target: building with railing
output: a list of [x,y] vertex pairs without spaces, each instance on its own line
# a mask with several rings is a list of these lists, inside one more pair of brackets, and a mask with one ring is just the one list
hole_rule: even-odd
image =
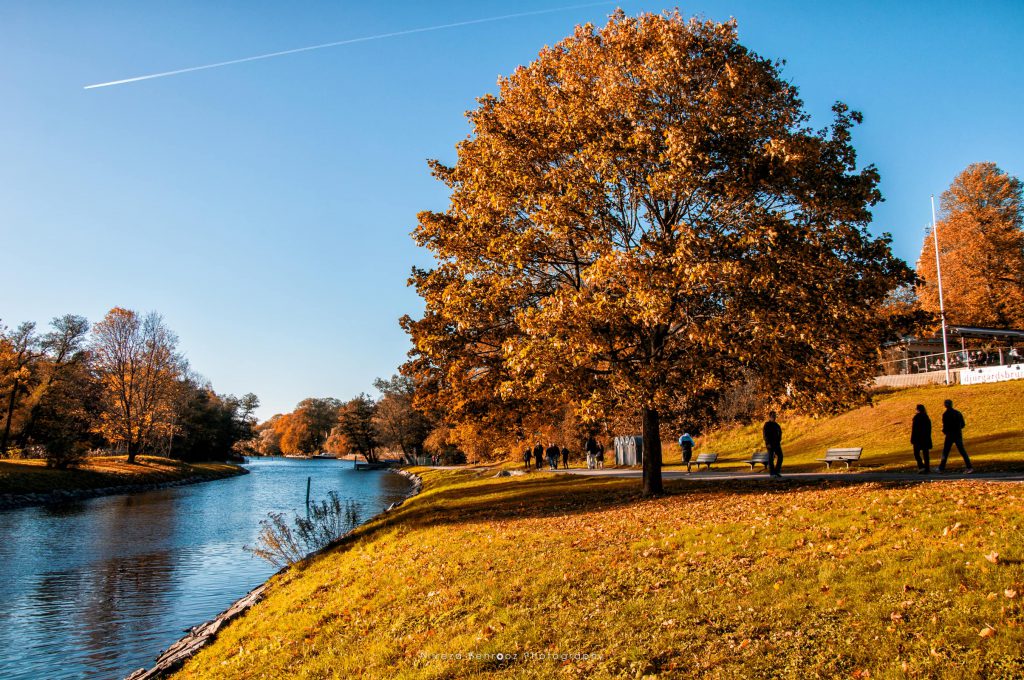
[[[947,382],[947,363],[950,382],[961,382],[959,377],[962,370],[977,371],[984,368],[1017,366],[1024,363],[1024,330],[986,328],[962,326],[949,326],[947,339],[948,351],[943,352],[943,341],[941,335],[928,338],[907,337],[898,342],[888,344],[881,349],[881,372],[876,381],[877,386],[897,387]],[[1012,377],[1016,376],[1016,371],[998,373]]]

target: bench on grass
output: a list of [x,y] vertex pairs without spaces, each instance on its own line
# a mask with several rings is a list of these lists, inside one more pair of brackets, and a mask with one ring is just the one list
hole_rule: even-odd
[[750,465],[751,472],[753,471],[755,465],[760,464],[767,470],[769,458],[769,453],[765,451],[761,452],[757,452],[752,454],[750,459],[744,462]]
[[846,464],[848,470],[850,466],[850,463],[858,461],[861,457],[863,448],[831,448],[826,451],[825,458],[817,459],[820,462],[825,462],[828,470],[832,464],[841,462]]
[[696,460],[691,460],[691,462],[687,464],[687,471],[691,472],[691,466],[696,465],[699,472],[700,466],[703,465],[707,466],[707,469],[710,470],[711,465],[718,461],[718,453],[702,453],[697,456]]

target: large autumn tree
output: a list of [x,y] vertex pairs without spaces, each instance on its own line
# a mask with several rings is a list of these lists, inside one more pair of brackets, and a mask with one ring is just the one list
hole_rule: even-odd
[[[1021,181],[998,168],[994,163],[977,163],[969,166],[956,177],[941,197],[938,227],[944,301],[947,317],[953,324],[989,327],[1009,327],[1024,328],[1024,207]],[[934,235],[930,232],[925,238],[916,271],[924,281],[917,291],[921,307],[937,316],[939,311]]]
[[587,25],[499,83],[498,94],[484,96],[469,117],[473,133],[458,145],[455,165],[432,162],[433,173],[451,189],[451,203],[446,212],[421,212],[414,237],[437,258],[434,270],[413,272],[413,282],[427,304],[424,319],[404,322],[415,343],[413,362],[452,395],[451,399],[518,399],[576,404],[582,417],[625,408],[638,414],[645,442],[644,491],[661,492],[660,414],[724,386],[741,371],[756,375],[762,388],[816,410],[858,397],[875,367],[875,351],[887,324],[875,310],[890,289],[914,279],[911,271],[891,254],[888,237],[874,238],[866,230],[872,205],[880,200],[875,167],[858,169],[850,132],[861,116],[838,103],[828,129],[813,131],[795,87],[782,78],[779,66],[739,44],[735,22],[687,21],[677,13],[629,17],[619,11],[600,29]]
[[93,327],[92,353],[95,371],[103,387],[103,411],[97,429],[112,445],[125,447],[129,463],[134,463],[136,456],[171,428],[174,415],[174,394],[179,378],[186,370],[184,359],[177,352],[177,337],[165,324],[161,316],[154,312],[143,316],[132,310],[115,307]]

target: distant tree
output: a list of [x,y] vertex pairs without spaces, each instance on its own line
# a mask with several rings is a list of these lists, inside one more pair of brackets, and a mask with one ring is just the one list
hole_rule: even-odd
[[12,332],[0,327],[0,393],[3,399],[4,424],[0,437],[0,458],[5,457],[7,453],[15,411],[20,399],[27,395],[33,378],[33,367],[39,356],[39,339],[35,330],[36,326],[34,322],[25,322]]
[[363,455],[369,463],[377,460],[377,449],[379,444],[374,423],[374,418],[376,405],[373,399],[365,394],[361,394],[348,402],[342,407],[338,416],[337,430],[339,434],[343,436],[349,451]]
[[[67,380],[93,382],[86,348],[89,330],[89,323],[84,317],[68,314],[51,320],[51,330],[42,336],[39,343],[40,351],[36,365],[37,379],[23,406],[24,411],[18,439],[23,447],[32,443],[41,405],[47,398],[49,392]],[[62,394],[69,391],[73,394],[81,388],[87,390],[86,386],[80,385],[60,390]],[[87,430],[80,433],[81,441],[92,440]],[[54,403],[51,398],[48,408],[52,424]]]
[[405,460],[410,463],[414,463],[417,456],[422,454],[424,442],[431,430],[431,421],[414,406],[415,386],[414,381],[407,376],[395,375],[388,379],[377,379],[373,385],[383,395],[376,405],[373,421],[381,447],[400,449]]
[[102,443],[102,439],[94,430],[101,417],[101,405],[104,399],[103,386],[92,372],[88,359],[88,354],[83,352],[75,359],[64,362],[59,371],[59,378],[52,379],[33,407],[31,421],[26,427],[25,438],[27,445],[40,447],[48,466],[62,469],[80,462],[90,449],[97,447]]
[[913,280],[912,272],[891,254],[888,238],[869,235],[870,207],[881,199],[875,167],[858,168],[850,132],[861,116],[836,103],[831,127],[813,132],[795,87],[783,78],[778,65],[740,45],[735,22],[686,21],[677,13],[630,18],[620,11],[601,30],[588,25],[499,82],[499,94],[485,96],[469,115],[473,134],[458,144],[456,165],[430,164],[452,194],[447,212],[421,212],[414,237],[437,258],[436,269],[414,271],[412,281],[427,304],[423,320],[406,320],[422,375],[438,374],[438,395],[450,394],[449,409],[473,392],[501,410],[510,399],[575,405],[584,421],[610,411],[635,412],[645,441],[644,493],[662,492],[660,417],[681,403],[689,410],[700,395],[727,386],[740,369],[755,372],[764,388],[810,411],[825,411],[861,398],[876,367],[878,345],[891,329],[877,309],[890,289]]
[[[938,227],[944,301],[948,321],[959,325],[1024,328],[1024,212],[1022,200],[1022,183],[990,162],[972,164],[959,174],[941,197]],[[939,302],[933,232],[925,237],[916,272],[924,280],[918,291],[922,308],[938,316]]]
[[255,426],[255,437],[254,446],[258,455],[269,456],[277,456],[283,454],[280,443],[281,433],[281,429],[278,425],[279,421],[286,416],[282,414],[276,414],[268,420]]
[[142,318],[132,310],[113,308],[93,329],[92,351],[95,369],[104,387],[104,408],[98,429],[112,445],[125,447],[129,463],[134,463],[136,456],[166,428],[170,427],[173,415],[173,394],[178,378],[184,371],[184,360],[176,353],[177,339],[157,313],[151,313]]

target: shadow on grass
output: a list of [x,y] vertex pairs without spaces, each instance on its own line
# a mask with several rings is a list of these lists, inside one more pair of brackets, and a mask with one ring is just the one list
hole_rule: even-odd
[[910,488],[930,481],[926,478],[915,480],[880,480],[854,474],[842,479],[810,480],[785,479],[776,481],[760,479],[690,481],[686,480],[666,480],[666,493],[659,497],[644,497],[638,479],[573,477],[552,475],[490,479],[490,471],[482,475],[465,472],[454,474],[451,479],[440,478],[440,487],[432,488],[428,479],[424,494],[409,500],[402,506],[355,530],[325,552],[345,551],[358,539],[373,538],[379,532],[395,528],[412,529],[450,525],[469,525],[487,522],[557,517],[660,503],[676,498],[700,500],[715,497],[766,495],[785,496],[849,486],[873,485],[882,489]]

